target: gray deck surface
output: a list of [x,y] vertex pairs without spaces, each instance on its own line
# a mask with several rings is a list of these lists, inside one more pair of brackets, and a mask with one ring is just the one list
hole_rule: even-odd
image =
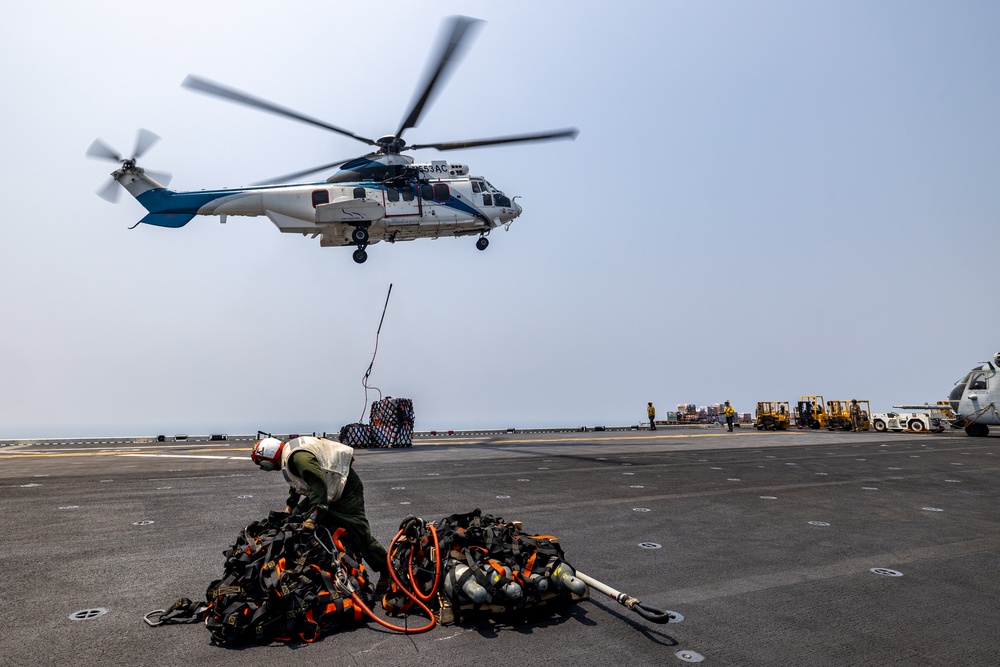
[[[523,522],[526,531],[558,535],[571,564],[590,575],[651,605],[684,614],[681,624],[654,625],[599,594],[554,616],[518,626],[485,623],[437,627],[424,635],[398,636],[370,623],[306,644],[275,644],[238,649],[215,647],[201,624],[146,627],[141,616],[182,596],[200,600],[209,582],[221,575],[223,553],[243,526],[282,506],[286,489],[279,474],[259,472],[248,460],[249,443],[208,442],[0,447],[0,565],[0,661],[5,665],[333,665],[684,665],[679,654],[700,654],[709,665],[994,665],[1000,655],[1000,511],[999,506],[1000,438],[969,438],[962,434],[860,434],[799,431],[772,433],[663,429],[652,432],[549,434],[423,440],[405,450],[357,450],[355,467],[365,482],[368,514],[377,537],[386,545],[406,515],[431,519],[475,509]],[[69,620],[74,612],[100,608],[108,613],[90,620]],[[903,576],[880,576],[872,568],[894,570]]]

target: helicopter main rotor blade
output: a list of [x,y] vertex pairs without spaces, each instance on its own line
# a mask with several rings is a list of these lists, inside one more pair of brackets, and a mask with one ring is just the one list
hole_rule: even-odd
[[575,128],[540,133],[517,135],[473,140],[423,144],[416,144],[406,147],[410,149],[434,148],[442,151],[512,143],[548,141],[567,138],[574,140],[580,131]]
[[280,184],[317,172],[339,166],[356,158],[352,157],[312,168],[295,172],[263,181],[260,181],[250,184],[254,186]]
[[100,139],[95,139],[85,153],[87,157],[107,159],[116,162],[121,162],[123,158]]
[[376,145],[375,141],[355,134],[351,132],[267,101],[189,74],[182,83],[183,87],[219,97],[241,104],[253,107],[275,114],[317,126],[352,138],[370,145]]
[[395,136],[400,137],[406,129],[416,126],[423,110],[434,94],[436,88],[452,62],[454,62],[468,36],[470,28],[474,25],[483,22],[478,19],[462,16],[456,16],[451,18],[451,31],[447,38],[440,41],[440,51],[437,57],[437,63],[425,81],[422,94],[417,98]]

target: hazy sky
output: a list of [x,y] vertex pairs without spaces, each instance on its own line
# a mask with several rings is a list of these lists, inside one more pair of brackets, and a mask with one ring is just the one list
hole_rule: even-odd
[[[993,2],[850,1],[448,2],[259,2],[87,3],[40,1],[7,6],[0,27],[3,215],[0,243],[0,437],[332,430],[363,416],[363,382],[388,284],[394,284],[371,382],[386,394],[414,399],[418,429],[623,424],[643,422],[647,400],[664,410],[730,400],[743,412],[760,400],[796,400],[802,394],[871,399],[873,408],[941,399],[966,369],[1000,351],[997,253],[1000,248],[1000,4]],[[349,249],[320,248],[317,240],[282,234],[265,218],[197,218],[179,231],[134,224],[145,212],[126,192],[114,207],[95,195],[115,166],[83,156],[97,136],[128,154],[140,126],[164,137],[140,163],[173,174],[172,189],[233,187],[364,152],[365,146],[343,137],[188,91],[179,85],[189,72],[228,84],[369,137],[396,131],[446,16],[461,13],[485,19],[466,56],[408,141],[426,143],[578,126],[577,141],[414,154],[420,162],[444,157],[464,163],[523,204],[524,214],[480,253],[473,237],[370,246],[368,263],[355,265]]]

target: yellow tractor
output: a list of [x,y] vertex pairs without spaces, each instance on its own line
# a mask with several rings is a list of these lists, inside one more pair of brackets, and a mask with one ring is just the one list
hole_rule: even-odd
[[790,421],[789,405],[787,401],[779,402],[758,402],[755,417],[755,425],[758,430],[785,430],[788,428]]
[[816,429],[825,428],[829,417],[826,411],[824,400],[822,396],[802,396],[799,401],[794,411],[795,425],[801,428],[809,428]]
[[[826,427],[830,430],[844,430],[848,431],[852,430],[852,425],[850,415],[851,401],[831,400],[827,402],[827,411],[828,415]],[[861,422],[860,426],[860,430],[867,431],[870,427],[870,417],[871,413],[870,408],[869,401],[855,399],[860,409]]]

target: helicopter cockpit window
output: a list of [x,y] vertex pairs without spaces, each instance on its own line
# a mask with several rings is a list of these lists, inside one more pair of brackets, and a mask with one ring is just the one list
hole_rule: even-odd
[[494,195],[495,206],[511,208],[511,200],[506,196],[499,192]]
[[434,199],[438,202],[447,202],[450,198],[450,190],[448,185],[443,183],[438,183],[433,186],[434,192]]
[[429,184],[421,184],[420,197],[425,201],[432,201],[434,198],[434,193],[433,186]]
[[473,180],[472,183],[473,192],[476,193],[481,193],[483,188],[482,183],[479,181]]
[[316,190],[312,192],[312,204],[314,208],[320,205],[329,203],[329,192],[326,190]]
[[483,205],[486,206],[493,206],[493,200],[492,195],[488,194],[483,194]]
[[353,198],[358,199],[366,199],[366,189],[362,187],[358,187],[353,189]]
[[395,187],[390,186],[386,186],[385,189],[386,197],[387,201],[392,202],[399,202],[399,190]]
[[973,373],[969,380],[968,389],[973,390],[985,390],[987,386],[985,373]]
[[402,186],[400,190],[403,201],[410,202],[414,200],[415,196],[415,191],[412,185],[407,184]]

